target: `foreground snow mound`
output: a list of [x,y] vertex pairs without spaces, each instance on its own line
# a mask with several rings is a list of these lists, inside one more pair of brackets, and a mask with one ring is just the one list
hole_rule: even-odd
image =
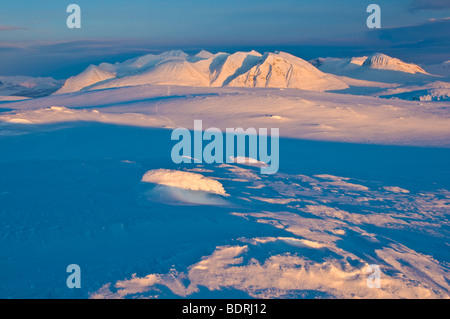
[[193,173],[189,172],[166,169],[157,169],[155,170],[151,170],[145,173],[142,179],[143,182],[147,182],[152,183],[191,190],[196,191],[202,191],[222,195],[227,195],[221,183],[213,179],[209,178],[197,173]]
[[61,94],[75,92],[79,91],[87,87],[99,82],[109,79],[114,78],[115,74],[104,70],[96,66],[91,65],[84,71],[78,75],[71,77],[67,79],[62,88],[53,94]]
[[393,58],[381,53],[375,53],[367,58],[361,66],[366,67],[373,69],[377,69],[397,71],[414,74],[418,73],[429,74],[419,66],[415,64],[410,63],[406,63],[397,58]]

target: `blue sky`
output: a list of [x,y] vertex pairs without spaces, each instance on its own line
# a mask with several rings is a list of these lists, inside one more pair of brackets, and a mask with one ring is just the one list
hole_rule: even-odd
[[[63,78],[68,73],[84,68],[86,64],[106,60],[112,62],[141,54],[174,48],[194,51],[204,47],[212,51],[254,48],[261,50],[284,50],[305,58],[309,58],[326,55],[335,56],[353,55],[373,50],[395,53],[400,57],[411,57],[411,49],[418,59],[447,59],[450,20],[441,20],[450,16],[450,0],[349,0],[345,1],[329,0],[221,0],[154,0],[150,1],[138,0],[71,0],[5,1],[0,2],[0,74],[13,74],[52,75]],[[382,11],[382,30],[369,30],[366,26],[366,6],[371,3],[379,4]],[[73,2],[81,6],[82,13],[82,29],[66,28],[66,7]],[[401,38],[402,31],[408,39]]]

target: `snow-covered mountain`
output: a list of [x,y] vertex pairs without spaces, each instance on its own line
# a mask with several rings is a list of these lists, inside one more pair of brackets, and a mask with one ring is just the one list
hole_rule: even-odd
[[[236,52],[232,54],[221,52],[214,54],[204,50],[194,55],[190,55],[180,50],[173,50],[159,54],[149,54],[131,59],[121,63],[102,63],[97,66],[92,65],[79,75],[69,78],[57,94],[87,90],[146,85],[175,85],[197,87],[247,87],[270,88],[288,88],[318,91],[340,91],[353,94],[352,88],[357,88],[357,94],[364,94],[376,91],[382,91],[387,87],[395,87],[414,84],[423,85],[439,80],[441,76],[429,73],[419,66],[378,52],[369,56],[345,58],[319,58],[307,61],[284,52],[268,52],[261,54],[253,50],[249,52]],[[433,66],[441,74],[446,70],[447,64]],[[362,87],[371,88],[367,90]]]
[[396,58],[390,57],[384,54],[380,53],[375,53],[367,58],[361,66],[373,69],[386,70],[396,71],[414,74],[418,73],[429,74],[419,66],[415,64],[410,63],[406,63]]
[[48,95],[54,92],[60,88],[63,82],[49,77],[14,76],[0,76],[0,96],[8,96],[33,97],[39,97]]
[[397,58],[391,57],[381,53],[376,53],[369,56],[346,58],[319,58],[308,61],[323,72],[341,76],[349,77],[355,79],[370,81],[389,83],[396,83],[401,84],[413,82],[430,82],[438,80],[439,76],[438,73],[431,72],[429,73],[420,66],[412,63],[407,63]]
[[189,56],[189,55],[180,50],[172,50],[157,55],[149,54],[131,59],[124,61],[126,62],[120,63],[118,62],[114,64],[106,63],[102,63],[98,66],[104,70],[117,75],[117,77],[123,77],[133,75],[144,71],[156,65],[165,61],[172,60],[170,61],[186,60]]
[[378,70],[385,70],[394,71],[412,74],[420,73],[425,74],[429,74],[421,67],[415,64],[403,62],[402,60],[380,53],[376,53],[369,56],[346,58],[317,58],[309,61],[310,63],[324,72],[342,75],[346,72],[360,69],[361,70],[367,69]]
[[361,57],[356,57],[341,59],[343,58],[335,58],[329,57],[323,58],[321,57],[308,61],[317,68],[326,73],[339,74],[343,72],[349,71],[357,69],[364,63],[368,56],[363,56]]
[[216,54],[217,58],[213,59],[210,64],[207,60],[205,65],[212,70],[210,78],[211,80],[211,86],[220,87],[228,84],[237,77],[246,73],[260,61],[262,56],[261,54],[255,51],[249,52],[237,52],[231,55],[222,53],[217,55]]
[[319,91],[336,90],[348,88],[347,84],[334,75],[323,73],[305,60],[283,52],[267,53],[263,55],[255,51],[247,52],[237,52],[233,54],[223,53],[213,54],[203,50],[194,56],[188,55],[182,51],[176,50],[156,55],[151,54],[114,64],[102,63],[97,67],[91,66],[81,74],[67,80],[63,88],[56,93],[63,93],[72,92],[81,90],[143,85],[147,84],[158,85],[174,85],[204,87],[220,87],[224,86],[237,87],[258,87],[291,88]]
[[430,65],[425,67],[428,72],[432,74],[441,75],[441,76],[450,77],[450,60],[437,64]]
[[263,57],[259,60],[257,64],[248,71],[234,78],[229,84],[223,83],[228,86],[245,87],[269,87],[290,88],[303,89],[317,91],[321,91],[336,90],[348,88],[348,85],[336,77],[322,72],[306,61],[289,54],[280,52],[274,53],[265,53]]
[[408,85],[397,88],[387,90],[378,96],[385,98],[396,98],[405,100],[420,101],[450,101],[450,84],[446,82],[439,81],[435,81],[424,85]]
[[147,85],[170,85],[194,87],[238,87],[261,88],[288,88],[315,91],[332,91],[349,94],[378,96],[411,100],[430,101],[448,100],[449,89],[446,85],[445,71],[450,70],[448,62],[426,68],[436,70],[437,75],[427,72],[420,66],[378,53],[367,56],[344,58],[319,58],[307,61],[287,53],[275,51],[262,54],[255,51],[228,53],[221,52],[214,54],[204,50],[194,55],[190,55],[180,50],[174,50],[158,54],[149,54],[113,64],[103,62],[97,66],[91,65],[83,72],[66,80],[63,87],[54,94],[111,88]]
[[57,91],[56,90],[55,94],[60,94],[80,91],[82,89],[96,83],[109,79],[116,77],[116,75],[101,68],[93,65],[91,65],[79,75],[71,77],[65,81],[64,85]]

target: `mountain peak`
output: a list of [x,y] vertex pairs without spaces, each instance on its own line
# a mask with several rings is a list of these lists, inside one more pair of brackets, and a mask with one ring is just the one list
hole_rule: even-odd
[[102,81],[117,77],[114,73],[109,72],[95,65],[91,65],[81,73],[66,80],[63,86],[57,91],[53,94],[61,94],[75,92],[82,90],[84,88]]
[[369,56],[364,62],[362,66],[374,69],[378,69],[387,70],[397,71],[414,74],[419,73],[427,74],[428,73],[419,66],[415,64],[403,62],[402,60],[395,58],[389,56],[381,53],[376,53]]
[[158,55],[159,57],[168,58],[174,57],[183,58],[187,58],[189,55],[183,51],[181,50],[170,50],[172,51],[167,51],[162,53]]
[[215,55],[205,50],[202,50],[196,54],[195,57],[207,59],[212,57]]
[[228,85],[236,87],[263,87],[286,88],[292,88],[319,91],[334,90],[348,88],[348,85],[332,75],[326,74],[322,72],[306,61],[302,59],[285,52],[275,51],[277,52],[267,52],[258,60],[256,64],[246,72],[233,79]]

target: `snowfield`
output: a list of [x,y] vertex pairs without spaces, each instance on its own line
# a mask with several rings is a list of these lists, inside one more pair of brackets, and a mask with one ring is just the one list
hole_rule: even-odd
[[37,124],[46,124],[77,121],[89,121],[147,127],[168,128],[183,127],[193,129],[194,120],[202,119],[204,127],[216,127],[222,130],[236,127],[275,128],[280,127],[280,135],[286,137],[316,140],[404,145],[420,145],[449,146],[450,132],[448,102],[436,102],[432,104],[411,101],[393,100],[342,94],[285,89],[251,88],[195,88],[176,86],[146,85],[49,96],[44,98],[14,102],[3,106],[16,111],[0,113],[0,121],[5,123],[18,121]]
[[[158,55],[149,55],[114,64],[102,63],[66,80],[54,94],[28,99],[6,97],[0,104],[0,298],[416,298],[450,298],[450,104],[447,94],[449,78],[384,55],[345,59],[322,58],[309,62],[284,53],[239,52],[234,54],[201,52],[194,56],[180,51],[171,51]],[[230,157],[230,163],[174,163],[171,159],[172,129],[182,127],[193,130],[194,120],[202,120],[204,128],[280,128],[280,170],[274,175],[260,174],[266,163],[244,156]],[[76,263],[81,267],[81,289],[68,289],[66,266]],[[367,285],[372,264],[381,269],[381,288],[371,288]],[[424,89],[432,96],[431,101],[411,98]]]

